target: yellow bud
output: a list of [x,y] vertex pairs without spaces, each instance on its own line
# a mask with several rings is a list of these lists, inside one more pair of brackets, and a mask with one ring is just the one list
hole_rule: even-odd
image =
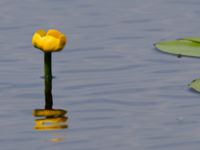
[[39,30],[34,33],[32,38],[32,42],[33,46],[34,46],[39,49],[45,52],[54,52],[61,51],[64,47],[67,42],[67,40],[66,36],[59,31],[54,29],[49,29],[46,33],[45,30]]

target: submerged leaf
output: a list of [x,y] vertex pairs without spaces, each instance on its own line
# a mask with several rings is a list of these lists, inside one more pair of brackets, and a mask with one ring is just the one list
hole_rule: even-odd
[[193,80],[189,85],[189,87],[198,92],[200,92],[200,79],[195,79],[197,80]]
[[[162,41],[155,44],[154,46],[161,51],[167,53],[176,55],[181,56],[199,57],[200,57],[200,42],[198,43],[199,42],[194,42],[190,40],[186,40],[180,39],[181,40],[167,41]],[[198,39],[197,37],[196,40]],[[200,38],[199,39],[200,41]]]

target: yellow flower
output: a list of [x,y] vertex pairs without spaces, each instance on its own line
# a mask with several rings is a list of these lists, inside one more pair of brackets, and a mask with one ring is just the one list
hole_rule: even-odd
[[46,32],[45,30],[37,30],[34,34],[32,38],[32,42],[33,46],[34,46],[39,49],[45,52],[54,52],[61,51],[64,47],[67,42],[67,40],[66,36],[57,30],[53,29],[51,29]]

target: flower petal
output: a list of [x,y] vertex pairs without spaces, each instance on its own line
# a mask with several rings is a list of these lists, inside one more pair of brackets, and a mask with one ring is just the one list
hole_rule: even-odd
[[67,39],[65,35],[63,34],[61,34],[59,38],[59,45],[58,50],[62,50],[67,42]]
[[60,38],[59,37],[62,33],[57,30],[53,29],[49,29],[47,33],[47,35],[52,36],[56,38]]
[[62,50],[67,42],[67,40],[66,36],[57,30],[53,29],[49,29],[51,30],[48,30],[48,32],[45,32],[45,30],[37,30],[34,34],[32,38],[32,42],[33,46],[34,46],[39,49],[45,52],[56,52]]
[[55,38],[51,36],[48,35],[44,37],[44,39],[42,47],[45,52],[51,52],[56,51],[56,50],[58,46],[58,39]]
[[45,30],[37,30],[34,34],[32,38],[32,44],[37,48],[41,49],[42,48],[43,38],[46,34]]

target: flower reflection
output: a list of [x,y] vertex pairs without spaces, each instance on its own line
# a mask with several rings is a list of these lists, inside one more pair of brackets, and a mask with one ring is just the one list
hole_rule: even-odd
[[64,135],[60,132],[51,132],[50,138],[49,136],[47,139],[43,139],[42,141],[47,142],[58,143],[62,142],[66,139],[66,135],[64,133]]
[[63,141],[64,139],[65,138],[61,138],[57,137],[58,138],[51,138],[50,141],[54,143],[58,143]]
[[35,109],[33,112],[33,116],[38,117],[55,117],[64,116],[67,112],[67,111],[60,109]]
[[57,130],[64,129],[68,127],[67,123],[68,117],[65,117],[66,111],[61,109],[53,109],[49,110],[43,109],[35,109],[33,112],[33,116],[38,117],[46,117],[44,118],[37,119],[36,118],[35,123],[34,129],[37,130],[43,131],[52,130]]

